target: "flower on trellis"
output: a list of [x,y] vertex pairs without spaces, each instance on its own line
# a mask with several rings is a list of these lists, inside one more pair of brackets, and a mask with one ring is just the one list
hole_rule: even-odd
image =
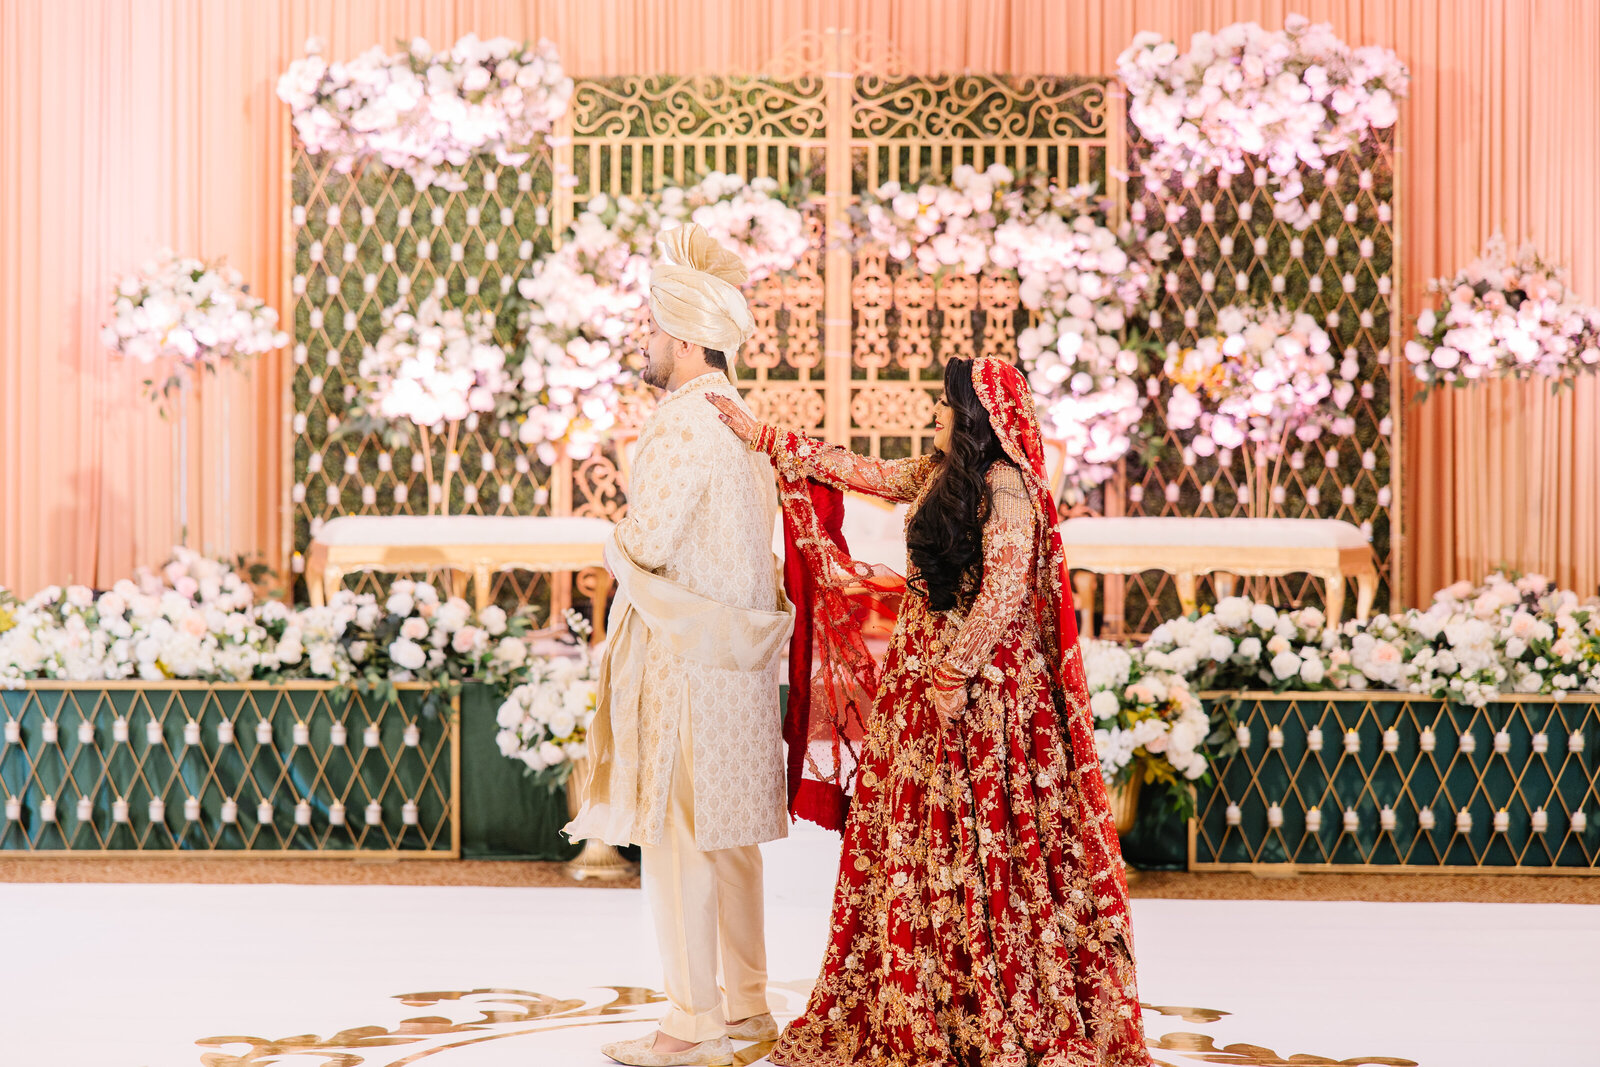
[[1398,117],[1397,101],[1407,95],[1409,72],[1393,50],[1379,46],[1349,47],[1327,23],[1312,24],[1302,15],[1292,14],[1281,32],[1270,32],[1255,23],[1234,23],[1214,33],[1195,33],[1185,54],[1158,33],[1141,32],[1118,58],[1118,71],[1129,92],[1128,114],[1153,149],[1140,163],[1147,178],[1164,182],[1169,176],[1213,172],[1242,173],[1256,160],[1269,175],[1286,217],[1303,230],[1311,218],[1291,204],[1302,194],[1301,168],[1323,170],[1328,157],[1356,147],[1371,130],[1391,127]]
[[1200,456],[1253,444],[1261,457],[1281,455],[1291,435],[1302,441],[1316,440],[1327,429],[1342,436],[1354,431],[1353,418],[1345,412],[1354,396],[1360,366],[1351,355],[1337,362],[1329,336],[1309,314],[1271,307],[1227,306],[1218,311],[1215,329],[1187,350],[1170,344],[1164,373],[1172,385],[1166,408],[1167,425],[1176,430],[1199,429],[1189,446]]
[[1154,265],[1170,256],[1166,235],[1125,224],[1113,230],[1109,224],[1109,207],[1088,184],[1063,190],[1038,176],[1019,176],[997,163],[981,172],[970,166],[956,167],[949,185],[924,184],[911,190],[891,181],[863,198],[853,213],[861,238],[884,244],[890,257],[934,276],[953,269],[976,274],[990,269],[1016,273],[1021,305],[1037,314],[1035,324],[1018,333],[1018,355],[1036,395],[1044,428],[1065,445],[1063,473],[1070,487],[1081,493],[1111,477],[1117,462],[1132,449],[1136,428],[1147,409],[1145,382],[1152,368],[1138,323],[1154,289]]
[[528,159],[527,149],[547,136],[570,104],[573,81],[564,75],[556,47],[546,40],[530,47],[504,37],[484,41],[469,33],[447,51],[434,52],[425,39],[415,38],[406,51],[390,54],[379,45],[345,63],[326,61],[318,38],[307,40],[307,57],[295,61],[277,83],[277,93],[291,108],[294,125],[309,153],[333,155],[337,172],[348,173],[362,160],[373,158],[409,175],[420,190],[434,184],[453,191],[466,188],[458,169],[477,154],[492,154],[501,165],[520,165]]
[[1482,379],[1546,377],[1558,386],[1571,383],[1578,374],[1595,372],[1600,366],[1600,309],[1583,304],[1570,289],[1566,272],[1545,262],[1531,244],[1524,244],[1513,260],[1503,235],[1494,234],[1479,257],[1453,277],[1431,280],[1427,291],[1443,296],[1444,308],[1425,310],[1416,321],[1417,336],[1405,344],[1405,353],[1416,377],[1429,388],[1446,385],[1463,386]]
[[809,249],[802,215],[775,180],[713,172],[691,187],[668,187],[649,199],[596,195],[575,218],[558,249],[537,262],[517,286],[525,305],[517,320],[523,340],[517,364],[521,380],[514,407],[521,443],[536,446],[544,463],[553,461],[556,443],[563,443],[574,458],[587,458],[624,416],[639,418],[648,402],[631,355],[640,342],[648,304],[648,281],[658,233],[693,220],[745,262],[753,282],[794,268]]
[[430,295],[414,311],[402,303],[383,310],[381,317],[383,328],[374,346],[366,347],[360,361],[356,388],[358,409],[369,418],[388,422],[405,421],[430,430],[467,418],[471,414],[493,412],[502,396],[514,389],[515,381],[507,371],[506,351],[493,339],[494,317],[488,313],[445,309],[438,296]]
[[260,299],[250,295],[241,274],[218,261],[210,263],[164,250],[138,270],[117,280],[112,303],[112,320],[102,330],[101,339],[110,350],[147,365],[167,357],[175,360],[177,369],[160,383],[145,381],[152,397],[163,401],[180,385],[182,372],[198,366],[213,371],[235,358],[264,354],[289,344],[289,336],[277,328],[278,314]]

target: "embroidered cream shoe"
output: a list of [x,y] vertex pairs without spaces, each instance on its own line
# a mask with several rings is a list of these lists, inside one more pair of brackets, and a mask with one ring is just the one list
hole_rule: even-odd
[[778,1039],[781,1031],[770,1012],[749,1018],[736,1025],[729,1025],[727,1035],[732,1041],[757,1042]]
[[602,1053],[619,1063],[635,1067],[726,1067],[733,1062],[732,1046],[727,1036],[700,1043],[681,1052],[659,1052],[654,1050],[655,1035],[652,1033],[636,1040],[610,1043],[602,1046]]

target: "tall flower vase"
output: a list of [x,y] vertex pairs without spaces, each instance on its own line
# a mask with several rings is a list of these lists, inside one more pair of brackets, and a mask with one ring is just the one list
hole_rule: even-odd
[[[633,877],[638,873],[636,865],[623,858],[613,846],[593,839],[583,841],[580,853],[565,865],[568,876],[575,880],[615,881]],[[569,815],[575,818],[581,803],[581,783],[587,780],[590,768],[588,758],[576,761],[564,787]]]
[[[1135,824],[1138,808],[1138,803],[1142,782],[1136,772],[1124,782],[1107,787],[1108,798],[1116,830],[1119,838],[1125,838]],[[1129,884],[1135,883],[1140,876],[1137,870],[1128,866],[1124,860],[1126,876]]]

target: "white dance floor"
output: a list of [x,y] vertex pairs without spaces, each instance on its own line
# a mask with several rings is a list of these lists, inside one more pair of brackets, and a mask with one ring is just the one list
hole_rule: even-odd
[[[285,1064],[291,1067],[530,1067],[598,1067],[600,1042],[647,1032],[662,1009],[654,946],[640,893],[623,890],[469,888],[10,884],[0,886],[0,1066],[167,1067]],[[1600,1064],[1600,1040],[1582,1024],[1600,995],[1600,908],[1544,905],[1134,901],[1145,1024],[1155,1060],[1169,1065],[1416,1064],[1426,1067]],[[803,829],[788,841],[768,846],[769,934],[774,1006],[782,1017],[798,1010],[819,962],[837,848],[834,836]],[[757,1046],[741,1062],[759,1061]]]

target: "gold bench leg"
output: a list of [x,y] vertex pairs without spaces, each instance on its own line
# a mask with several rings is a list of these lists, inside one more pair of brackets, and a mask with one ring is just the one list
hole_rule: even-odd
[[1096,595],[1097,577],[1093,571],[1081,570],[1074,575],[1072,580],[1076,608],[1079,616],[1079,629],[1081,638],[1092,639],[1094,635],[1094,612]]
[[1198,611],[1197,596],[1197,582],[1196,575],[1192,572],[1179,572],[1174,574],[1174,579],[1182,610],[1185,615],[1192,615]]
[[1376,596],[1378,584],[1378,576],[1375,569],[1369,568],[1357,575],[1357,620],[1366,621],[1370,616],[1372,607]]
[[1324,576],[1325,586],[1325,611],[1328,627],[1337,628],[1342,621],[1346,592],[1346,582],[1343,574],[1330,574]]
[[481,612],[489,606],[492,586],[492,573],[489,565],[481,564],[475,567],[473,578],[475,611]]

